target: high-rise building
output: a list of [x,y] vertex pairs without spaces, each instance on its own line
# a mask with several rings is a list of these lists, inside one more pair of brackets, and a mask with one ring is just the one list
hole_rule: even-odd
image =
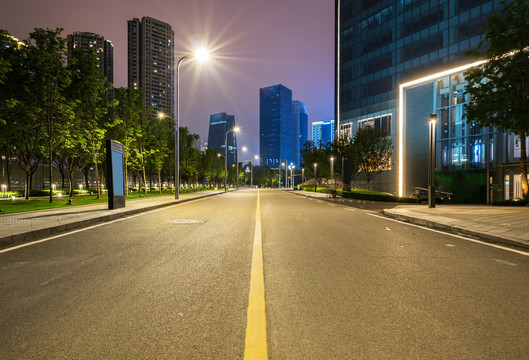
[[152,108],[153,115],[162,112],[166,114],[174,115],[174,33],[170,25],[161,21],[148,17],[143,17],[141,21],[137,18],[128,21],[128,87],[134,89],[141,89],[145,94],[145,105]]
[[326,147],[328,142],[334,142],[334,129],[335,131],[334,123],[334,119],[329,121],[320,121],[312,122],[312,139],[313,143],[317,146],[321,146]]
[[[235,127],[235,119],[234,115],[228,115],[224,112],[216,114],[210,115],[210,119],[208,137],[208,147],[212,149],[216,149],[221,155],[225,155],[226,134],[229,130]],[[237,150],[237,145],[236,134],[234,131],[230,131],[227,135],[227,158],[228,164],[234,163],[236,159],[235,155]]]
[[[73,49],[78,47],[86,49],[92,49],[95,53],[98,60],[100,69],[102,70],[103,74],[107,79],[107,83],[113,84],[114,80],[113,73],[114,75],[113,62],[113,43],[109,40],[105,40],[103,36],[98,34],[87,32],[75,32],[67,36],[67,42],[68,54],[72,55]],[[111,98],[112,96],[112,90],[111,92]]]
[[293,158],[292,162],[298,169],[303,161],[300,151],[304,148],[304,145],[308,138],[308,119],[307,108],[305,104],[298,100],[294,100],[292,104],[292,152]]
[[[415,131],[399,138],[409,142],[421,140],[427,125],[409,122],[399,118],[399,94],[399,87],[416,79],[421,79],[473,62],[464,54],[469,50],[476,48],[483,38],[481,31],[491,14],[502,8],[499,1],[477,0],[462,0],[458,1],[436,0],[396,1],[384,0],[336,0],[336,125],[340,137],[351,137],[359,128],[372,127],[384,130],[397,146],[400,132]],[[374,189],[396,193],[400,181],[397,169],[401,165],[398,160],[399,149],[395,145],[395,162],[372,183]],[[421,160],[409,158],[407,162],[425,168]],[[426,119],[430,112],[436,112],[435,106],[430,106],[430,110],[419,116]],[[410,183],[405,195],[415,186],[427,186],[421,183]],[[424,148],[417,152],[409,152],[408,156],[418,156],[425,153]],[[399,123],[417,127],[405,129],[399,128]],[[423,108],[432,101],[425,99],[421,102]],[[459,83],[459,91],[465,86]]]
[[292,159],[292,140],[291,136],[292,132],[292,91],[283,85],[280,84],[260,89],[260,165],[277,166],[282,161],[288,160],[289,165]]

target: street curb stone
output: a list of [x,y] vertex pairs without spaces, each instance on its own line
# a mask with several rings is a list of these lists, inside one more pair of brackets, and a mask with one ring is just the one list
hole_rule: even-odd
[[436,222],[430,220],[422,219],[411,216],[395,213],[390,210],[382,210],[385,215],[398,220],[439,230],[450,232],[459,235],[463,235],[473,237],[492,244],[505,245],[525,249],[529,249],[529,245],[513,240],[502,237],[467,229],[461,227],[448,225]]

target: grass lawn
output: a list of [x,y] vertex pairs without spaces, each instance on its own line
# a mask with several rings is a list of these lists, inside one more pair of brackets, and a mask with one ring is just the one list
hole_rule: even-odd
[[[108,198],[106,192],[98,199],[93,195],[87,194],[75,195],[71,198],[72,204],[68,204],[69,197],[63,195],[62,197],[54,196],[51,204],[48,196],[38,197],[34,197],[27,200],[19,198],[13,200],[9,199],[0,199],[0,215],[5,214],[30,211],[55,208],[68,207],[98,203],[108,203]],[[154,197],[162,195],[174,195],[174,192],[164,190],[161,194],[157,191],[148,191],[146,196],[144,193],[133,192],[126,197],[127,200],[135,199],[137,198]],[[187,189],[182,189],[180,193],[191,192]],[[202,189],[206,191],[210,189]]]

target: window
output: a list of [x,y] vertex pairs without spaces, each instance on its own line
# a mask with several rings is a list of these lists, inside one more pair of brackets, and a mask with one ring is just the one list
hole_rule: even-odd
[[385,114],[380,116],[372,117],[367,119],[363,119],[358,121],[358,129],[369,128],[373,128],[382,130],[387,136],[391,135],[391,114]]

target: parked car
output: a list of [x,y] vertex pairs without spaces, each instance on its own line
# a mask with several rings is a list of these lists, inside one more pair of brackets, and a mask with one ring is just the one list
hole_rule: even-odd
[[[414,190],[413,194],[410,196],[413,198],[417,198],[419,203],[423,202],[423,201],[427,202],[428,200],[428,189],[420,187],[415,187]],[[454,194],[452,193],[440,191],[435,190],[435,199],[436,203],[441,203],[446,200],[450,200],[454,198]]]

